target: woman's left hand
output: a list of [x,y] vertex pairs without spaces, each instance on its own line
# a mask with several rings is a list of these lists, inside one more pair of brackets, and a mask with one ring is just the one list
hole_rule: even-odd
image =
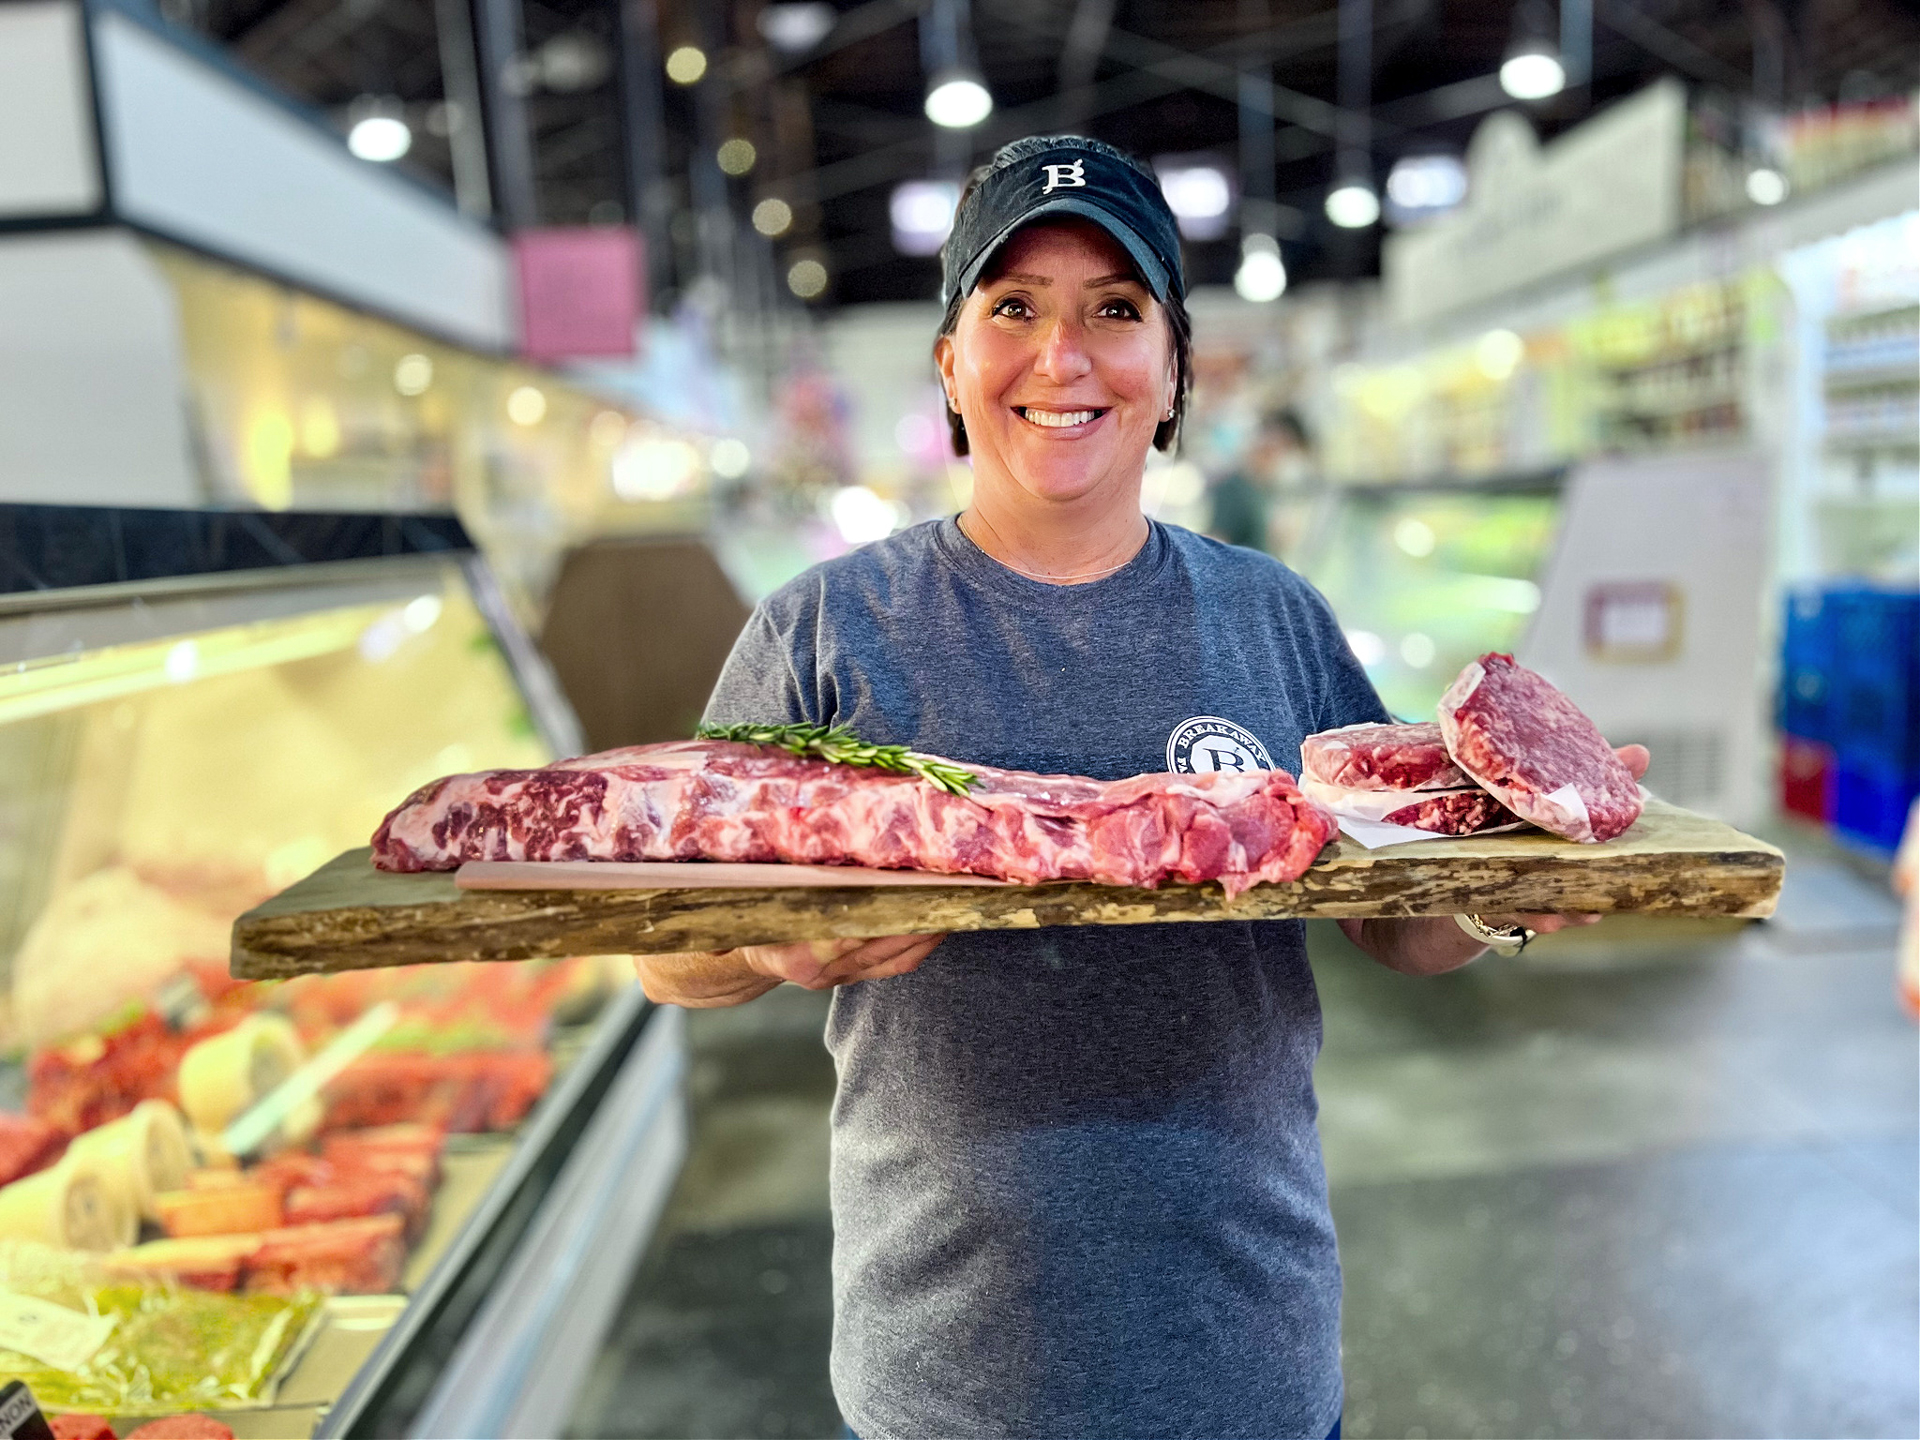
[[[1385,966],[1409,974],[1436,974],[1461,967],[1479,956],[1485,947],[1463,931],[1451,917],[1424,917],[1400,920],[1339,921],[1342,930],[1353,943]],[[1602,918],[1600,914],[1578,913],[1570,914],[1518,914],[1481,916],[1483,923],[1496,928],[1518,924],[1537,934],[1549,934],[1568,928],[1592,925]],[[1616,753],[1636,781],[1644,777],[1650,761],[1650,752],[1643,746],[1635,744],[1617,748]]]

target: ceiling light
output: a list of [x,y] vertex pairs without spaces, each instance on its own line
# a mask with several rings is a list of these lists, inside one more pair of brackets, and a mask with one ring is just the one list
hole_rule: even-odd
[[1264,303],[1276,300],[1285,292],[1288,279],[1277,241],[1266,234],[1254,233],[1244,236],[1242,243],[1242,259],[1234,277],[1234,288],[1243,300],[1256,303]]
[[1405,225],[1436,217],[1455,207],[1465,199],[1468,188],[1468,174],[1460,158],[1450,154],[1428,154],[1401,157],[1392,167],[1386,183],[1386,214],[1395,225]]
[[792,226],[793,214],[791,207],[782,199],[769,197],[760,201],[754,206],[751,217],[753,227],[759,234],[772,238],[785,233]]
[[966,70],[949,70],[937,74],[932,78],[925,102],[925,113],[935,124],[951,129],[969,129],[984,121],[993,109],[992,96],[979,76]]
[[415,352],[404,355],[396,364],[393,377],[396,390],[404,396],[418,396],[429,388],[433,380],[434,368],[429,356]]
[[726,479],[738,478],[746,473],[751,463],[751,454],[746,444],[737,438],[727,437],[714,442],[709,454],[709,464],[714,473]]
[[509,418],[516,424],[523,426],[537,425],[547,413],[548,403],[542,391],[529,385],[517,387],[507,396],[506,409]]
[[890,197],[889,208],[893,245],[902,255],[930,256],[938,253],[950,231],[958,201],[959,187],[950,181],[909,181],[896,186]]
[[697,47],[689,45],[676,48],[666,58],[665,67],[668,77],[677,84],[688,86],[695,84],[704,76],[708,67],[708,59],[704,52]]
[[1789,189],[1787,179],[1778,171],[1769,167],[1759,167],[1750,171],[1746,179],[1746,191],[1750,200],[1757,205],[1770,206],[1780,204],[1786,197]]
[[403,157],[411,147],[412,133],[407,123],[400,113],[397,102],[371,101],[356,107],[356,116],[350,128],[347,140],[349,150],[358,158],[375,163],[389,163]]
[[1521,40],[1509,52],[1500,69],[1499,80],[1506,93],[1518,100],[1540,100],[1559,94],[1567,81],[1561,60],[1548,42],[1537,40]]
[[1193,240],[1213,240],[1226,233],[1233,200],[1233,188],[1223,167],[1216,163],[1168,158],[1155,161],[1155,169],[1164,196],[1177,221],[1182,235]]
[[757,149],[749,139],[735,137],[724,141],[718,148],[717,161],[722,171],[730,176],[742,176],[750,172],[757,160]]
[[812,3],[773,3],[762,9],[757,19],[757,26],[762,36],[778,49],[791,55],[810,50],[830,33],[836,22],[836,11],[824,0],[812,0]]
[[1485,376],[1496,381],[1510,378],[1525,356],[1525,343],[1519,335],[1510,330],[1498,329],[1486,333],[1476,342],[1475,355],[1477,366]]
[[792,293],[802,299],[812,299],[823,293],[827,287],[828,277],[826,269],[818,260],[809,258],[799,260],[790,267],[787,276],[787,284]]
[[556,35],[540,47],[533,56],[539,82],[548,90],[557,93],[577,93],[593,89],[605,81],[611,73],[613,60],[607,45],[594,35],[576,30]]
[[1379,200],[1371,186],[1363,180],[1346,180],[1329,193],[1325,202],[1325,213],[1335,225],[1349,229],[1364,229],[1377,222],[1380,212]]

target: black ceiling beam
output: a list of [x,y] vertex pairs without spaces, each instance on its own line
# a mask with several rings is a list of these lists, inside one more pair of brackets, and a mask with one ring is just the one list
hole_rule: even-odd
[[1653,57],[1697,79],[1744,93],[1752,87],[1750,74],[1728,64],[1706,50],[1642,13],[1625,0],[1598,0],[1597,17],[1611,29]]

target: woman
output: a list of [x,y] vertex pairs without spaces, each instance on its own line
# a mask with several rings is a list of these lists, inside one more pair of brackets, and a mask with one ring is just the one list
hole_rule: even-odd
[[[1321,1022],[1299,922],[973,932],[641,959],[642,982],[653,999],[691,1006],[741,1004],[785,981],[836,990],[827,1037],[840,1077],[833,1114],[834,1390],[852,1430],[869,1440],[933,1436],[1310,1436],[1338,1433],[1340,1276],[1318,1145],[1311,1075]],[[1320,595],[1277,561],[1149,521],[1138,504],[1147,447],[1172,445],[1188,389],[1188,332],[1175,224],[1150,173],[1111,147],[1071,136],[1010,144],[969,184],[943,257],[949,306],[935,352],[959,450],[973,456],[974,499],[962,516],[919,526],[805,573],[757,608],[718,685],[709,719],[844,722],[864,737],[993,765],[1117,778],[1145,771],[1299,766],[1300,739],[1316,730],[1388,718]],[[1484,948],[1447,919],[1343,922],[1353,941],[1384,965],[1421,975],[1457,968]],[[1536,930],[1558,929],[1566,917],[1527,917]]]

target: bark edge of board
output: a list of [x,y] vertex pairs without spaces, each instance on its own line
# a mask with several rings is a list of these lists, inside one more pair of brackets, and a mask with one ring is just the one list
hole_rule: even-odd
[[409,964],[711,949],[792,939],[859,937],[918,931],[1194,921],[1568,911],[1659,913],[1760,919],[1773,913],[1785,871],[1781,851],[1715,820],[1654,800],[1634,828],[1606,846],[1577,845],[1540,832],[1424,841],[1372,853],[1340,836],[1298,882],[1259,886],[1229,903],[1216,885],[1135,889],[1073,883],[999,889],[970,886],[641,890],[458,890],[452,872],[390,874],[372,869],[368,848],[350,850],[235,921],[230,969],[237,979],[266,979]]

